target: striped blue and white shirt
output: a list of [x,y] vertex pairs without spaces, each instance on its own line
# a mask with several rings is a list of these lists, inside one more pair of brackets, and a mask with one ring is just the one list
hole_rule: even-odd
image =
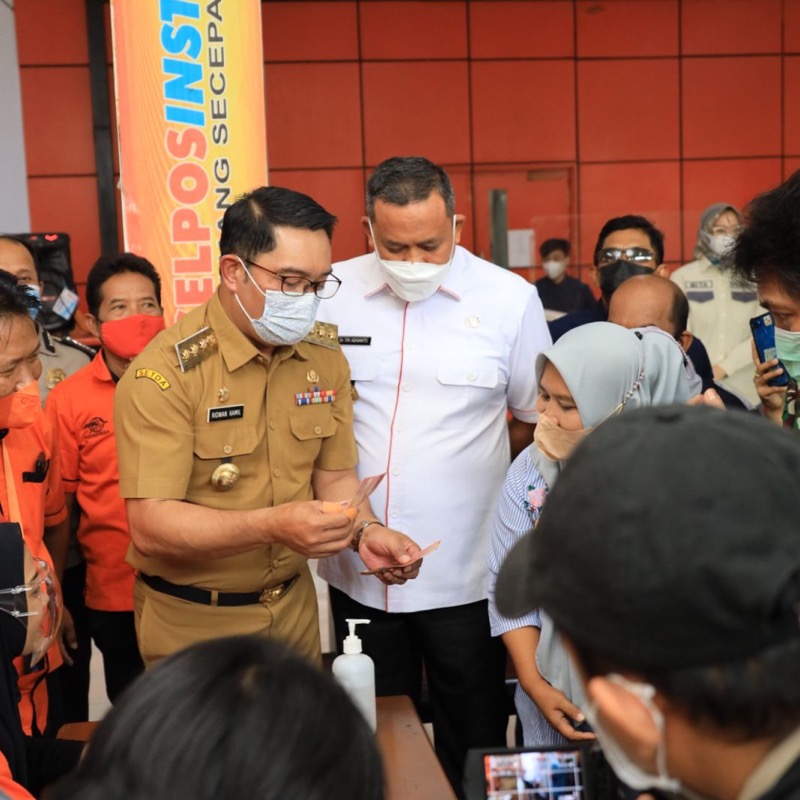
[[[492,636],[498,636],[516,629],[530,626],[541,628],[542,622],[539,611],[535,610],[519,618],[508,618],[500,615],[495,602],[495,585],[500,567],[513,546],[532,530],[538,518],[549,488],[530,458],[530,448],[526,448],[514,461],[507,473],[500,495],[494,519],[489,554],[489,613]],[[517,685],[514,703],[523,729],[524,746],[560,746],[568,741],[551,727],[529,696]]]

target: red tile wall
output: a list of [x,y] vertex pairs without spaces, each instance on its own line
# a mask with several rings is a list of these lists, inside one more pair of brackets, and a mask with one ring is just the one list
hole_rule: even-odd
[[[666,231],[667,262],[675,266],[691,256],[699,215],[707,204],[722,200],[741,205],[800,167],[800,1],[791,0],[263,0],[262,9],[270,180],[309,192],[339,216],[333,255],[346,259],[365,249],[361,226],[364,181],[375,163],[393,154],[423,154],[446,167],[454,182],[459,210],[469,216],[462,242],[479,251],[486,251],[486,175],[509,175],[509,186],[524,184],[529,170],[568,170],[570,219],[563,216],[565,183],[544,184],[534,214],[547,220],[547,202],[553,202],[549,236],[563,219],[563,236],[575,230],[574,263],[589,264],[598,228],[611,216],[623,213],[647,214]],[[15,4],[32,227],[66,230],[72,235],[76,276],[82,281],[99,248],[84,0],[22,0]]]

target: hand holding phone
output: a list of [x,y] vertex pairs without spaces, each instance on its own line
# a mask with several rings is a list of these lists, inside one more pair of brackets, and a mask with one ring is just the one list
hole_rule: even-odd
[[778,360],[775,365],[768,368],[764,366],[777,358],[774,330],[774,322],[771,314],[767,312],[750,320],[751,331],[758,359],[756,385],[759,377],[770,387],[786,386],[788,382],[788,375],[782,363]]

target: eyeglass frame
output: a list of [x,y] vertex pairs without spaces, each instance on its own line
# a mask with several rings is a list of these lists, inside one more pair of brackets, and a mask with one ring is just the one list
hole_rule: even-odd
[[[342,281],[331,272],[324,280],[318,281],[313,281],[301,275],[283,275],[245,258],[241,258],[243,262],[248,265],[263,270],[281,280],[280,291],[287,295],[307,294],[311,291],[320,299],[330,299],[335,296],[341,286]],[[285,286],[286,280],[292,280],[304,282],[307,288],[300,292],[286,290]],[[325,297],[320,296],[317,288],[326,286],[324,284],[334,284],[335,288],[329,296]]]
[[[595,254],[596,266],[601,267],[605,265],[613,263],[618,260],[622,260],[634,263],[641,263],[644,261],[650,261],[657,267],[655,252],[642,247],[630,247],[626,248],[612,247],[598,249]],[[615,252],[619,254],[616,258],[603,260],[601,258],[601,254],[608,252]],[[649,253],[648,257],[636,259],[631,257],[632,251],[639,251],[640,254]]]

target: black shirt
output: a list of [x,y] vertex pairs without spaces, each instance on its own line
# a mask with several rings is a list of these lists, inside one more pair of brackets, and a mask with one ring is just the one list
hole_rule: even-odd
[[570,312],[586,310],[594,305],[595,300],[590,288],[583,282],[567,274],[559,284],[548,277],[544,277],[534,282],[540,296],[544,309],[566,312]]

